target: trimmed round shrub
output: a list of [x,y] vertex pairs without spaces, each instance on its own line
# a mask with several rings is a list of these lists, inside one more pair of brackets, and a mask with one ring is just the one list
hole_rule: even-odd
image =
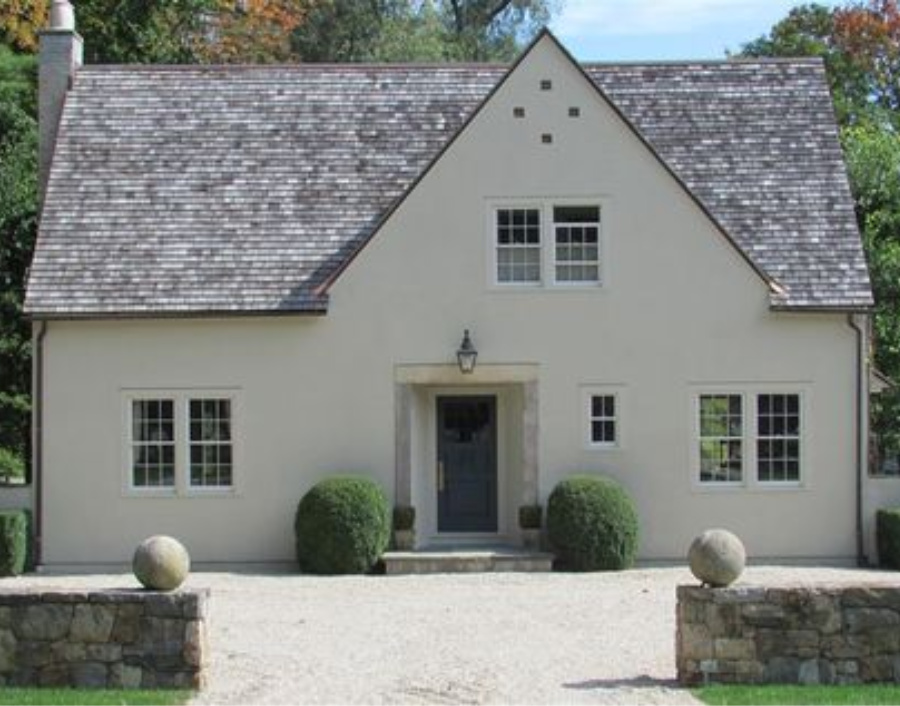
[[585,475],[575,475],[558,483],[550,495],[547,506],[547,530],[549,541],[556,555],[560,568],[573,571],[621,570],[633,565],[638,546],[639,524],[633,501],[621,485],[606,477]]
[[298,505],[294,524],[298,565],[303,572],[317,574],[341,574],[364,573],[370,570],[388,546],[391,532],[391,512],[387,499],[379,486],[371,480],[363,477],[346,476],[329,478],[318,483],[305,494]]

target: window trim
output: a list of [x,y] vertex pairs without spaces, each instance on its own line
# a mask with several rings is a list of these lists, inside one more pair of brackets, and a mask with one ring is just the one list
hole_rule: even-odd
[[[596,195],[587,195],[580,197],[557,197],[493,198],[486,201],[486,210],[487,277],[488,289],[494,292],[513,291],[520,292],[546,291],[571,292],[603,291],[609,288],[608,251],[607,233],[611,210],[610,198]],[[568,207],[572,206],[591,206],[599,209],[598,235],[598,282],[577,282],[557,281],[556,274],[554,207]],[[540,244],[541,250],[539,282],[501,282],[498,275],[497,211],[505,209],[530,209],[540,210]]]
[[[813,407],[811,403],[812,391],[810,383],[777,383],[691,385],[689,395],[690,420],[689,461],[690,484],[693,491],[702,493],[713,492],[791,492],[811,489],[811,468],[815,467],[811,457],[814,446],[811,436],[810,412]],[[699,444],[700,436],[700,399],[701,395],[738,395],[742,397],[742,448],[742,481],[719,482],[701,481]],[[763,481],[759,479],[757,444],[758,438],[758,422],[757,397],[764,394],[797,395],[799,399],[799,442],[800,446],[799,477],[798,481]]]
[[[240,390],[233,388],[128,388],[121,390],[122,404],[121,462],[122,474],[122,492],[124,496],[147,498],[207,497],[235,496],[240,494],[241,445],[237,432],[240,422]],[[192,485],[190,478],[190,401],[203,399],[227,399],[230,404],[231,445],[232,453],[232,484],[228,486],[208,486]],[[172,400],[174,407],[175,482],[173,486],[136,486],[132,475],[134,458],[132,403],[141,400]]]
[[[625,449],[625,432],[626,426],[624,422],[625,402],[625,386],[620,384],[589,384],[581,386],[581,397],[579,410],[582,424],[582,445],[586,450],[595,451],[612,451]],[[592,426],[593,417],[592,410],[592,399],[596,396],[609,396],[615,399],[615,413],[614,418],[616,438],[615,442],[597,442],[593,441]]]

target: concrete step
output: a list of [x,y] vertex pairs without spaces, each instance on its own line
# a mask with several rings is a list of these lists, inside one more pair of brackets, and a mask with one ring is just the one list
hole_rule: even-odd
[[382,556],[387,575],[481,572],[547,572],[552,570],[553,554],[527,550],[514,547],[462,548],[449,548],[438,547],[409,551],[389,551]]

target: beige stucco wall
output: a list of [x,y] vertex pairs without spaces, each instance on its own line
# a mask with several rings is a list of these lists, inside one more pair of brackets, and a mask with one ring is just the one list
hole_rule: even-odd
[[[50,563],[125,561],[136,543],[149,533],[168,532],[183,537],[198,561],[286,560],[292,556],[291,524],[296,501],[312,483],[334,471],[368,473],[393,493],[395,460],[394,401],[397,366],[451,364],[464,328],[471,329],[483,368],[529,364],[538,371],[540,499],[544,502],[556,481],[574,471],[606,472],[622,481],[637,501],[642,524],[642,558],[681,558],[692,536],[708,526],[727,526],[743,537],[751,556],[851,556],[854,552],[854,336],[843,315],[771,313],[765,284],[548,40],[542,41],[334,285],[328,316],[189,321],[52,322],[46,338],[46,412],[45,560]],[[200,388],[237,389],[238,488],[227,497],[134,498],[124,492],[124,388]],[[805,400],[805,483],[798,489],[699,489],[692,481],[693,399],[700,386],[743,389],[799,389]],[[602,205],[605,283],[602,288],[509,290],[491,285],[490,205],[512,198],[596,200]],[[624,444],[619,450],[597,451],[584,448],[582,395],[584,385],[615,385],[622,392]],[[431,474],[428,387],[413,394],[413,494],[425,529],[434,520],[425,478]],[[523,403],[521,387],[500,385],[507,460],[500,486],[514,493],[518,431],[510,420]],[[514,535],[514,497],[501,518],[501,531]],[[513,119],[513,106],[526,107],[526,119]],[[581,118],[568,118],[568,107],[580,106]],[[553,91],[538,90],[544,78],[553,80]],[[542,144],[542,133],[553,133],[553,144]]]

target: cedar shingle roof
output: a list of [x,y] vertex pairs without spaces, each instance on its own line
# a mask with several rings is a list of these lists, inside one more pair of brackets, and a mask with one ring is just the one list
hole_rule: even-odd
[[[87,66],[80,71],[65,106],[28,288],[25,310],[36,316],[160,315],[185,313],[323,312],[328,298],[316,291],[329,279],[508,71],[500,66],[295,66],[247,67]],[[772,295],[775,307],[856,308],[871,305],[870,288],[822,66],[817,60],[672,64],[587,65],[584,69],[755,264],[784,288],[784,295]]]

